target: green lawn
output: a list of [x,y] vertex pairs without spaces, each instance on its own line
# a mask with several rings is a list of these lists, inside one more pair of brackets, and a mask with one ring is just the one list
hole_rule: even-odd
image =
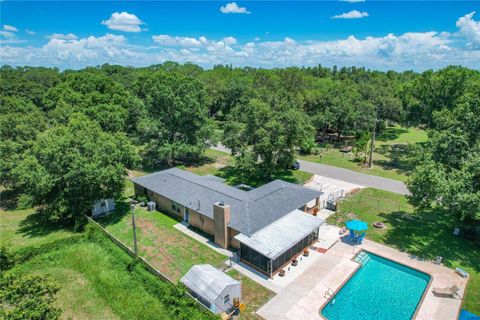
[[209,174],[218,176],[225,179],[227,183],[231,185],[244,184],[255,187],[260,186],[272,180],[280,179],[288,182],[302,184],[306,181],[311,178],[312,174],[299,170],[286,170],[279,173],[269,179],[250,179],[246,180],[241,178],[239,172],[232,166],[233,160],[232,156],[229,154],[224,152],[211,149],[205,151],[205,160],[197,166],[181,166],[181,168],[200,175],[205,175]]
[[75,234],[72,229],[51,225],[47,226],[40,221],[37,215],[34,214],[34,209],[28,209],[24,210],[6,211],[0,210],[0,243],[8,243],[12,250],[28,247],[38,247],[44,244],[70,237]]
[[451,268],[462,267],[470,273],[470,279],[464,303],[464,308],[479,315],[480,313],[480,261],[480,249],[470,241],[452,235],[454,223],[451,217],[441,213],[415,213],[404,196],[376,189],[367,188],[355,195],[340,202],[338,212],[329,218],[329,223],[344,226],[344,222],[352,218],[358,218],[371,224],[376,221],[383,221],[387,227],[382,230],[370,228],[367,233],[367,238],[430,260],[442,255],[444,264]]
[[[31,210],[0,211],[0,223],[1,227],[0,242],[5,244],[17,254],[22,254],[23,250],[33,250],[39,252],[22,263],[18,263],[6,274],[30,274],[49,275],[60,288],[54,304],[62,310],[61,319],[170,319],[178,317],[172,310],[169,299],[173,286],[160,280],[151,274],[141,265],[132,265],[132,259],[118,247],[100,233],[90,230],[89,237],[85,232],[79,233],[48,227],[43,227]],[[199,312],[193,304],[192,300],[176,296],[177,301],[185,299],[185,309],[190,313],[183,318],[195,319],[211,319],[210,315]]]
[[419,142],[423,142],[427,140],[427,136],[426,131],[416,128],[389,127],[377,137],[373,157],[373,168],[366,168],[360,162],[355,161],[353,153],[341,153],[338,148],[321,148],[319,155],[313,155],[299,156],[300,159],[339,167],[364,173],[402,181],[406,181],[408,177],[408,173],[412,168],[407,156],[408,156],[407,148],[408,144]]
[[[139,254],[145,258],[159,270],[167,275],[173,280],[179,280],[193,265],[207,263],[218,267],[223,265],[223,263],[227,258],[178,230],[173,227],[178,221],[165,214],[158,212],[149,212],[142,208],[137,208],[136,213],[137,239]],[[110,232],[131,248],[133,248],[133,233],[131,219],[131,215],[125,211],[117,210],[117,212],[97,221],[101,224]]]

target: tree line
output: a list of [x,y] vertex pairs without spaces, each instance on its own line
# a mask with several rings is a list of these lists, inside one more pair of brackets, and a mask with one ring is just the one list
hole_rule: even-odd
[[99,198],[120,196],[127,168],[139,166],[154,168],[199,162],[206,148],[219,142],[231,149],[237,170],[246,176],[259,175],[270,176],[292,165],[296,153],[310,153],[315,149],[320,138],[327,136],[341,142],[344,136],[355,136],[359,147],[364,150],[374,127],[380,131],[390,124],[424,127],[429,133],[429,142],[415,146],[414,160],[416,165],[408,184],[412,194],[410,201],[419,208],[441,208],[452,211],[461,220],[480,220],[480,72],[453,65],[437,71],[415,72],[373,71],[355,67],[329,68],[323,67],[264,69],[219,66],[206,70],[196,65],[167,62],[162,64],[139,68],[110,65],[63,71],[52,68],[3,66],[0,70],[0,174],[2,186],[20,193],[19,205],[38,205],[48,218],[64,221],[77,220]]

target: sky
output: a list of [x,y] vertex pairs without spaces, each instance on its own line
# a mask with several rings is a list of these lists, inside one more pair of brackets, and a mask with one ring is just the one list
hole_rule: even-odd
[[191,62],[207,68],[220,64],[271,68],[293,66],[357,66],[371,69],[396,71],[438,69],[451,64],[480,69],[480,1],[378,1],[361,0],[288,2],[284,1],[137,1],[32,1],[0,0],[0,64],[57,67],[61,69],[75,69],[107,63],[134,66],[145,66],[166,61]]

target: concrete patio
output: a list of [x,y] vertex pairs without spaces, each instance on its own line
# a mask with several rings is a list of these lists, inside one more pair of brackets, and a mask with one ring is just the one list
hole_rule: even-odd
[[432,276],[432,280],[415,319],[420,320],[447,320],[456,319],[461,305],[461,298],[455,299],[435,296],[432,291],[432,287],[449,287],[455,284],[461,289],[460,294],[462,297],[467,283],[467,279],[462,278],[451,269],[425,261],[421,261],[410,255],[380,244],[365,239],[363,245],[355,247],[340,241],[334,244],[325,254],[321,254],[312,265],[300,275],[299,275],[265,305],[256,312],[265,319],[321,319],[320,310],[329,297],[325,293],[330,290],[336,292],[355,271],[359,265],[351,260],[357,252],[363,249],[425,272]]

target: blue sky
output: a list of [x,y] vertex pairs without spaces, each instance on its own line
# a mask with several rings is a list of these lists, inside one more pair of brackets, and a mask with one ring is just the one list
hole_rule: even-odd
[[302,2],[218,1],[170,2],[152,1],[56,2],[38,1],[30,2],[6,0],[1,2],[0,64],[55,66],[61,68],[77,68],[105,63],[141,66],[171,60],[196,63],[204,67],[220,64],[231,63],[236,66],[279,67],[294,65],[353,65],[382,70],[413,70],[437,69],[450,64],[459,64],[480,70],[480,1],[316,1]]

